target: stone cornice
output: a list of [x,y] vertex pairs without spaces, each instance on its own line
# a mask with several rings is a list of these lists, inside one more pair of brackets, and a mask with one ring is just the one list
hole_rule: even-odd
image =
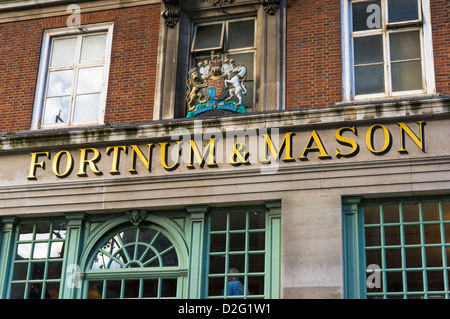
[[[334,126],[374,122],[383,123],[397,121],[411,121],[428,118],[441,119],[450,117],[450,97],[436,97],[425,99],[417,99],[383,102],[374,102],[363,104],[346,104],[323,107],[314,107],[301,109],[267,112],[248,113],[231,117],[201,118],[201,126],[203,130],[214,128],[222,131],[231,130],[237,131],[250,129],[275,128],[282,130],[297,128],[307,129],[318,126]],[[77,145],[113,143],[117,142],[150,139],[159,140],[170,139],[175,129],[180,128],[186,129],[192,132],[198,127],[199,120],[193,119],[174,119],[141,123],[108,125],[48,130],[40,130],[20,132],[7,132],[0,135],[0,153],[10,151],[24,151],[39,147],[52,147]]]
[[49,17],[67,15],[71,13],[67,11],[68,6],[75,4],[80,6],[81,13],[137,6],[152,4],[161,3],[161,0],[79,0],[35,0],[13,1],[0,1],[0,23],[19,21]]

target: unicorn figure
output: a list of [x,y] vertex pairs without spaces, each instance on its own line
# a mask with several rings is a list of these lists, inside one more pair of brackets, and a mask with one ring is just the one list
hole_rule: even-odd
[[244,83],[247,73],[247,72],[246,68],[242,65],[240,65],[235,68],[234,68],[233,72],[234,76],[229,80],[225,80],[225,84],[230,84],[234,87],[229,90],[230,96],[225,100],[229,101],[235,95],[238,99],[238,104],[242,106],[242,94],[246,95],[247,91],[245,87]]

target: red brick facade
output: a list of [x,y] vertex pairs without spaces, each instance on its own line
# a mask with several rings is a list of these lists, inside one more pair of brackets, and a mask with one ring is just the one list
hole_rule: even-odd
[[433,40],[434,61],[435,67],[436,89],[437,93],[448,95],[450,94],[450,2],[447,0],[436,0],[431,2],[431,8]]
[[[340,2],[321,0],[316,1],[288,0],[287,4],[286,83],[286,108],[293,109],[305,107],[328,106],[342,101],[341,13]],[[81,14],[81,24],[87,24],[114,21],[114,29],[105,118],[105,123],[119,123],[149,121],[153,120],[153,114],[161,5],[150,5]],[[39,65],[43,30],[66,26],[67,16],[55,17],[0,24],[0,133],[7,131],[15,132],[30,130],[34,101],[36,81]],[[431,5],[437,94],[450,95],[450,3],[446,0],[432,0]]]
[[311,1],[293,0],[295,1],[287,1],[287,38],[286,49],[287,53],[286,82],[286,109],[292,109],[304,107],[324,106],[331,105],[342,100],[342,73],[341,50],[341,23],[340,2],[323,0]]
[[[153,120],[153,110],[159,30],[161,6],[157,5],[145,6],[81,14],[81,24],[88,24],[114,21],[114,29],[105,117],[105,123],[114,123],[148,121]],[[6,130],[13,132],[29,130],[31,123],[35,92],[35,88],[39,65],[43,31],[47,29],[65,27],[67,22],[67,16],[49,18],[10,23],[0,24],[0,95],[1,99],[0,110],[0,134]]]

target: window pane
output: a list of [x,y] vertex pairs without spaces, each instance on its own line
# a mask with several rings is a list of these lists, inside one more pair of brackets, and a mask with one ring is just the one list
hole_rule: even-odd
[[250,212],[249,215],[249,228],[252,229],[264,229],[265,227],[265,215],[263,212],[259,212],[255,211],[256,212]]
[[384,223],[397,223],[400,221],[399,218],[399,206],[397,205],[383,205],[383,213]]
[[231,60],[232,58],[234,61],[235,65],[243,65],[245,66],[247,71],[246,76],[246,81],[253,81],[254,79],[254,54],[252,53],[246,53],[244,54],[233,54],[227,55],[227,58]]
[[404,225],[404,227],[405,245],[417,245],[421,243],[420,229],[420,225]]
[[14,283],[12,284],[11,285],[11,299],[22,299],[24,298],[25,288],[25,283]]
[[64,39],[55,39],[53,42],[53,50],[51,60],[51,66],[56,66],[71,65],[75,62],[77,38],[75,36],[74,38]]
[[89,286],[88,299],[102,299],[103,283],[103,281],[91,281],[90,283],[89,281]]
[[212,274],[216,274],[221,273],[221,274],[225,273],[225,258],[222,256],[210,256],[209,265],[209,273]]
[[162,252],[168,248],[172,246],[172,244],[170,240],[164,235],[160,233],[158,237],[153,245],[155,247],[157,251]]
[[70,111],[70,107],[71,97],[60,97],[56,98],[48,98],[46,101],[44,113],[44,124],[61,123],[68,122]]
[[66,233],[66,229],[67,225],[66,222],[63,222],[59,223],[53,223],[53,227],[52,236],[53,239],[65,239]]
[[354,61],[355,65],[363,64],[376,63],[383,62],[383,44],[382,35],[373,35],[375,36],[357,37],[353,38],[354,44]]
[[410,59],[414,59],[421,58],[420,39],[420,35],[418,29],[417,31],[401,32],[390,33],[389,37],[390,41],[390,47],[391,61],[405,60]]
[[18,247],[17,251],[16,260],[18,260],[29,259],[31,256],[31,244],[19,244]]
[[421,248],[406,248],[405,251],[405,260],[406,268],[411,268],[422,267],[422,261]]
[[424,203],[422,204],[423,214],[423,220],[426,221],[438,221],[440,220],[439,211],[439,206],[438,202],[434,202],[432,203]]
[[427,271],[427,275],[428,289],[430,291],[443,291],[445,288],[444,283],[443,272],[441,271]]
[[177,287],[177,279],[162,279],[161,282],[161,297],[176,297]]
[[48,299],[58,299],[59,295],[59,290],[60,284],[58,283],[46,283],[46,293],[45,298]]
[[233,230],[241,229],[242,230],[246,228],[246,213],[231,213],[230,216],[230,229]]
[[417,291],[423,291],[423,276],[422,272],[418,271],[414,271],[416,272],[408,272],[407,275],[407,288],[408,292]]
[[221,39],[222,41],[222,34],[223,24],[214,24],[212,25],[198,26],[196,31],[194,47],[194,50],[208,49],[213,48],[221,48],[222,46]]
[[254,47],[254,40],[255,24],[253,19],[248,21],[243,21],[233,22],[229,23],[228,32],[228,49],[234,49],[248,47]]
[[33,234],[33,224],[22,224],[20,227],[19,235],[19,239],[20,241],[27,240],[32,240]]
[[97,121],[99,114],[99,110],[100,94],[93,94],[81,95],[77,96],[75,102],[75,107],[74,111],[73,122],[92,122]]
[[73,85],[73,81],[74,71],[72,70],[65,70],[61,71],[54,71],[49,73],[49,77],[47,89],[47,97],[70,95],[72,94]]
[[232,254],[234,255],[229,255],[229,267],[230,269],[234,268],[237,269],[237,272],[242,272],[245,268],[245,256],[244,254],[240,254],[236,255]]
[[143,292],[142,297],[145,298],[153,298],[157,297],[158,289],[158,280],[156,279],[152,279],[150,280],[144,280],[143,283]]
[[385,245],[399,245],[401,244],[400,233],[400,227],[398,226],[385,226],[384,231],[385,229]]
[[403,221],[406,222],[417,222],[420,220],[419,217],[419,205],[414,203],[412,204],[404,204],[402,205],[403,209]]
[[417,20],[419,16],[418,15],[418,0],[388,0],[388,19],[390,23],[394,22],[398,22],[412,20]]
[[28,263],[15,263],[14,268],[14,273],[13,280],[25,280],[27,279]]
[[167,253],[162,256],[162,262],[163,266],[178,266],[178,263],[177,254],[174,248],[171,251]]
[[223,295],[224,287],[224,278],[220,277],[221,278],[209,278],[208,283],[208,295],[211,296],[219,296]]
[[227,214],[214,214],[211,218],[211,231],[221,230],[225,230],[227,226]]
[[29,291],[28,298],[31,299],[41,299],[42,297],[42,283],[31,283],[29,287]]
[[377,249],[373,250],[366,250],[366,267],[373,264],[378,265],[380,268],[381,266],[381,250]]
[[38,240],[49,239],[50,225],[51,224],[45,223],[37,223],[36,228],[36,232],[35,239]]
[[263,295],[264,293],[264,277],[260,276],[255,277],[251,276],[252,277],[248,277],[248,294],[253,295]]
[[139,293],[140,281],[138,280],[127,280],[126,279],[125,284],[124,298],[137,298],[139,297]]
[[106,40],[106,35],[105,34],[101,35],[96,35],[83,37],[82,43],[81,54],[81,63],[93,62],[98,61],[104,60],[105,56]]
[[352,5],[353,27],[353,31],[359,31],[371,29],[377,29],[381,28],[381,6],[380,1],[365,1],[367,2],[353,3]]
[[441,267],[443,266],[442,253],[442,248],[440,247],[426,247],[425,251],[426,255],[426,263],[427,267]]
[[392,83],[393,91],[397,91],[418,90],[422,89],[422,76],[421,61],[410,61],[407,62],[392,63]]
[[441,243],[440,225],[436,224],[438,225],[424,225],[425,239],[425,244],[436,244]]
[[61,277],[62,266],[62,262],[49,262],[48,265],[48,270],[47,279],[60,279]]
[[34,245],[33,258],[34,259],[42,259],[47,258],[48,247],[48,243],[37,243]]
[[249,254],[248,258],[249,262],[248,269],[249,272],[264,272],[265,266],[265,255],[263,254]]
[[365,224],[379,224],[380,222],[380,210],[379,206],[365,206],[364,209],[364,220]]
[[400,268],[402,267],[401,260],[402,262],[401,255],[401,250],[399,249],[386,249],[385,253],[386,259],[386,268],[390,269],[391,268]]
[[226,234],[211,234],[211,238],[210,251],[213,252],[225,252],[226,248]]
[[79,70],[77,88],[77,94],[101,92],[103,79],[102,77],[103,73],[103,67],[97,67],[93,68],[84,68]]
[[383,65],[382,64],[378,65],[363,66],[355,67],[355,93],[358,95],[363,94],[380,93],[384,93],[385,90],[384,85],[384,78]]
[[33,280],[40,280],[44,279],[45,263],[46,262],[35,262],[31,264],[31,272],[30,279]]
[[245,250],[245,234],[243,233],[233,233],[229,235],[229,250],[232,251],[241,251]]
[[259,232],[257,233],[249,233],[249,249],[252,250],[264,250],[265,248],[265,233]]
[[120,298],[121,285],[121,281],[107,281],[106,286],[107,287],[106,294],[106,298]]
[[386,275],[386,283],[387,291],[390,292],[399,292],[403,291],[402,278],[402,273],[400,272],[387,272]]
[[371,227],[365,229],[365,242],[366,246],[377,246],[381,245],[380,232],[380,228],[378,227]]

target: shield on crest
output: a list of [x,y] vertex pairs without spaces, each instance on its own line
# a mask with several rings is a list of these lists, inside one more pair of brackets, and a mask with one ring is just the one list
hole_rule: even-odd
[[227,92],[227,88],[225,85],[224,79],[221,77],[215,79],[211,78],[207,80],[207,86],[206,91],[208,96],[213,99],[216,100],[221,100],[225,97]]

